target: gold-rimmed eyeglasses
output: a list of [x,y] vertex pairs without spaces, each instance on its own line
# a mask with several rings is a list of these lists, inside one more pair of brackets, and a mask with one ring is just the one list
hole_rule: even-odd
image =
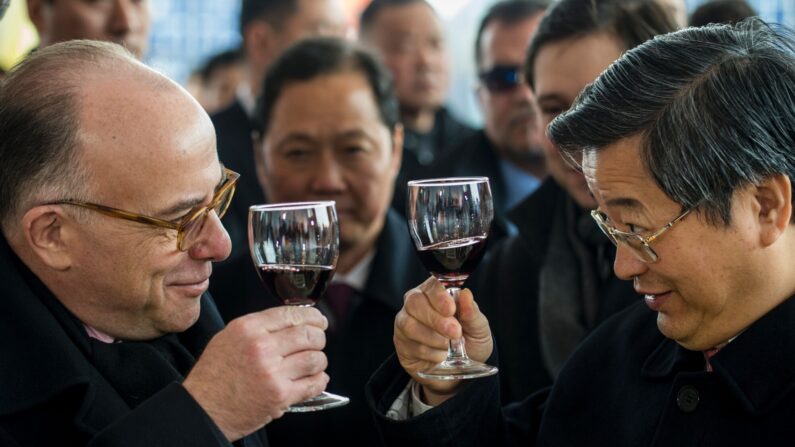
[[617,248],[620,244],[627,247],[641,261],[647,263],[654,263],[659,261],[659,256],[652,248],[650,244],[678,222],[690,213],[695,208],[689,208],[658,230],[653,232],[647,236],[636,233],[622,231],[617,229],[609,223],[605,214],[597,209],[591,211],[591,215],[601,230],[610,240]]
[[240,174],[223,167],[224,179],[215,192],[209,204],[195,207],[181,218],[171,221],[97,204],[71,200],[63,200],[46,203],[46,205],[72,205],[95,211],[110,217],[122,219],[160,228],[177,230],[177,248],[180,252],[189,250],[197,240],[203,228],[207,217],[211,211],[215,213],[219,219],[223,217],[227,210],[234,195],[236,184],[240,176]]

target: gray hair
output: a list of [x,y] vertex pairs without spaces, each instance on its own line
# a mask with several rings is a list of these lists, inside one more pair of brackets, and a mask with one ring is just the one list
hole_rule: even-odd
[[80,127],[79,95],[86,87],[86,74],[100,67],[106,73],[141,65],[132,54],[119,45],[105,42],[75,40],[52,45],[37,51],[9,72],[0,85],[0,189],[0,221],[5,229],[22,212],[35,205],[37,200],[58,198],[83,199],[87,192],[88,171],[80,163],[79,131]]
[[781,173],[795,180],[795,43],[792,32],[783,27],[772,27],[758,19],[749,19],[736,26],[722,25],[688,29],[658,37],[628,52],[582,92],[571,109],[552,122],[549,128],[550,137],[574,160],[581,151],[598,151],[625,138],[637,135],[641,137],[640,155],[646,169],[665,194],[684,208],[698,207],[711,225],[727,225],[731,224],[731,199],[737,189]]

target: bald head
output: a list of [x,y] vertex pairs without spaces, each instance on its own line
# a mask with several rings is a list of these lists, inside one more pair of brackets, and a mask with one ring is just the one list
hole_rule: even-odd
[[[187,101],[186,108],[191,109],[194,103],[177,85],[140,63],[132,54],[116,44],[93,41],[69,41],[41,49],[10,72],[0,89],[0,134],[5,135],[0,141],[0,217],[4,230],[27,208],[42,201],[61,199],[85,199],[89,189],[91,173],[98,171],[80,161],[85,149],[102,147],[107,156],[114,156],[118,162],[123,161],[121,147],[138,153],[146,148],[132,149],[118,139],[120,132],[102,138],[93,130],[105,126],[110,130],[123,125],[130,128],[153,123],[135,123],[136,117],[143,115],[154,116],[151,112],[161,98],[176,101]],[[135,110],[136,105],[128,100],[135,95],[148,97],[151,105]],[[138,133],[147,133],[147,127],[139,128]],[[102,142],[98,146],[86,142]],[[95,159],[97,154],[85,153]]]

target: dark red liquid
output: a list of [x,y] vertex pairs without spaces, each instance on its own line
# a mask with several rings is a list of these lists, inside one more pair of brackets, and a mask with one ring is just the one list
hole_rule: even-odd
[[260,278],[269,291],[287,305],[314,305],[320,299],[333,275],[334,271],[331,266],[291,265],[277,265],[262,265],[258,266]]
[[469,238],[435,244],[418,249],[419,256],[423,264],[431,273],[435,277],[447,287],[460,287],[475,268],[483,256],[486,243],[486,236],[481,236],[473,238]]

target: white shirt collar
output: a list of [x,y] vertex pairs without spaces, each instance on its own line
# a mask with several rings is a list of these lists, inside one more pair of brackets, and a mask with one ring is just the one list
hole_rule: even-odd
[[370,272],[375,253],[374,248],[346,274],[336,273],[331,283],[343,283],[348,285],[358,291],[363,291]]

